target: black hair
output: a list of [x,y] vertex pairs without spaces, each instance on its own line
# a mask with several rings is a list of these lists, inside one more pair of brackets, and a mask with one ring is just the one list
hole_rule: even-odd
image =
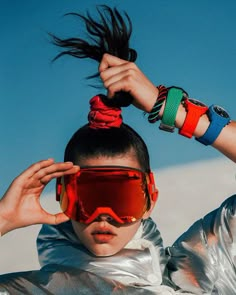
[[[116,8],[112,9],[106,5],[97,6],[97,8],[99,19],[95,20],[88,11],[86,15],[84,15],[77,13],[67,13],[66,16],[71,15],[77,17],[84,22],[86,29],[87,40],[77,37],[66,38],[64,39],[54,35],[55,34],[48,34],[51,36],[53,44],[67,50],[65,50],[59,53],[53,60],[54,61],[63,56],[67,55],[79,58],[89,58],[99,62],[101,61],[104,54],[107,53],[128,61],[134,62],[137,57],[137,53],[134,49],[130,48],[129,43],[132,31],[132,24],[128,14],[124,11],[124,18],[122,15]],[[122,91],[116,93],[112,100],[107,100],[105,104],[118,107],[131,105],[133,98],[129,93]],[[99,73],[97,73],[86,78],[95,78],[99,76]]]
[[[77,13],[72,13],[66,14],[75,16],[84,22],[86,28],[87,40],[77,37],[62,39],[50,33],[54,44],[66,50],[64,50],[57,55],[54,60],[66,55],[72,56],[78,58],[90,58],[100,63],[104,54],[107,53],[128,61],[134,62],[137,58],[137,54],[135,50],[130,48],[129,42],[132,31],[132,24],[127,12],[121,13],[115,8],[113,9],[105,5],[97,6],[98,20],[91,16],[89,12],[85,15]],[[120,128],[100,129],[91,129],[87,124],[75,132],[66,147],[64,161],[71,161],[78,164],[81,159],[92,157],[121,155],[129,152],[133,153],[140,165],[143,171],[150,172],[149,155],[146,145],[143,140],[132,128],[123,123]],[[109,105],[121,107],[129,105],[132,101],[132,96],[128,93],[120,92],[115,94],[114,99],[109,99]],[[90,78],[98,76],[98,74],[88,77]],[[104,103],[108,104],[107,99]]]
[[64,161],[71,161],[76,164],[79,164],[81,160],[89,158],[94,158],[102,156],[109,157],[117,156],[126,154],[131,153],[138,162],[141,168],[145,172],[150,172],[150,162],[148,150],[146,145],[144,141],[139,134],[128,125],[123,123],[120,128],[98,129],[91,129],[88,124],[82,127],[76,131],[68,143],[66,147],[64,157]]
[[69,55],[78,58],[90,58],[99,62],[102,60],[103,54],[107,53],[132,62],[136,60],[137,54],[134,49],[129,48],[129,42],[132,31],[132,23],[127,13],[125,11],[124,14],[126,19],[123,18],[121,13],[116,8],[112,9],[106,5],[96,6],[100,18],[97,22],[88,11],[86,16],[78,13],[68,13],[65,15],[72,15],[78,17],[84,21],[88,35],[88,41],[77,37],[62,39],[52,34],[50,34],[53,40],[53,43],[58,46],[67,49],[58,54],[54,59],[55,60],[64,55]]

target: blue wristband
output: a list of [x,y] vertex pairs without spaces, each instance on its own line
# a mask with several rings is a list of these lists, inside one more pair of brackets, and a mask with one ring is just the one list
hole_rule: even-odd
[[208,128],[204,134],[200,137],[195,139],[201,143],[205,145],[209,145],[213,144],[213,143],[219,135],[222,130],[230,121],[230,117],[228,113],[222,107],[215,105],[211,105],[208,110],[207,113],[208,117],[210,121],[210,124]]

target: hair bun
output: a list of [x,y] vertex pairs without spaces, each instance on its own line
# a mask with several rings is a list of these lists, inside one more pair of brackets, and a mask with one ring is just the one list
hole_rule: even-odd
[[117,127],[118,128],[121,126],[122,122],[121,109],[118,107],[112,107],[105,104],[103,100],[106,98],[104,95],[98,95],[93,97],[90,101],[90,111],[88,115],[89,127],[93,129],[108,129],[113,127]]

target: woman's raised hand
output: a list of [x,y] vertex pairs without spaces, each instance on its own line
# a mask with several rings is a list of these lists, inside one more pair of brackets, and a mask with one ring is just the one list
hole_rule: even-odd
[[133,62],[129,62],[108,54],[104,54],[101,62],[99,68],[100,76],[108,93],[108,97],[112,98],[116,92],[123,91],[130,93],[134,99],[133,104],[140,109],[144,110],[146,112],[150,112],[152,108],[156,101],[158,94],[158,90],[147,78],[139,69]]
[[53,179],[68,174],[76,173],[79,169],[79,167],[70,162],[55,163],[53,159],[48,159],[35,163],[24,171],[17,177],[14,180],[0,201],[0,232],[2,235],[14,229],[31,225],[44,223],[51,224],[58,224],[68,220],[68,218],[64,213],[50,214],[43,209],[40,203],[40,196],[45,186]]
[[[115,93],[121,91],[129,92],[133,98],[133,104],[146,112],[150,112],[155,104],[158,94],[158,90],[139,69],[134,63],[126,61],[114,56],[105,53],[99,67],[100,76],[108,92],[108,96],[111,100]],[[231,121],[222,131],[217,139],[213,144],[213,146],[236,163],[236,121]],[[206,116],[202,116],[195,131],[194,135],[198,137],[203,135],[209,124],[209,120]],[[180,128],[184,121],[187,112],[181,104],[176,119],[176,127]],[[163,110],[159,113],[161,114]]]

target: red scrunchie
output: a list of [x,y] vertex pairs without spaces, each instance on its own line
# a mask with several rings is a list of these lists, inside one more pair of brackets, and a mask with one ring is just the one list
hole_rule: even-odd
[[112,127],[116,127],[118,128],[121,126],[122,122],[121,109],[117,107],[109,107],[104,104],[100,96],[98,95],[93,97],[90,101],[90,111],[88,115],[89,125],[90,128],[95,129],[108,129]]

